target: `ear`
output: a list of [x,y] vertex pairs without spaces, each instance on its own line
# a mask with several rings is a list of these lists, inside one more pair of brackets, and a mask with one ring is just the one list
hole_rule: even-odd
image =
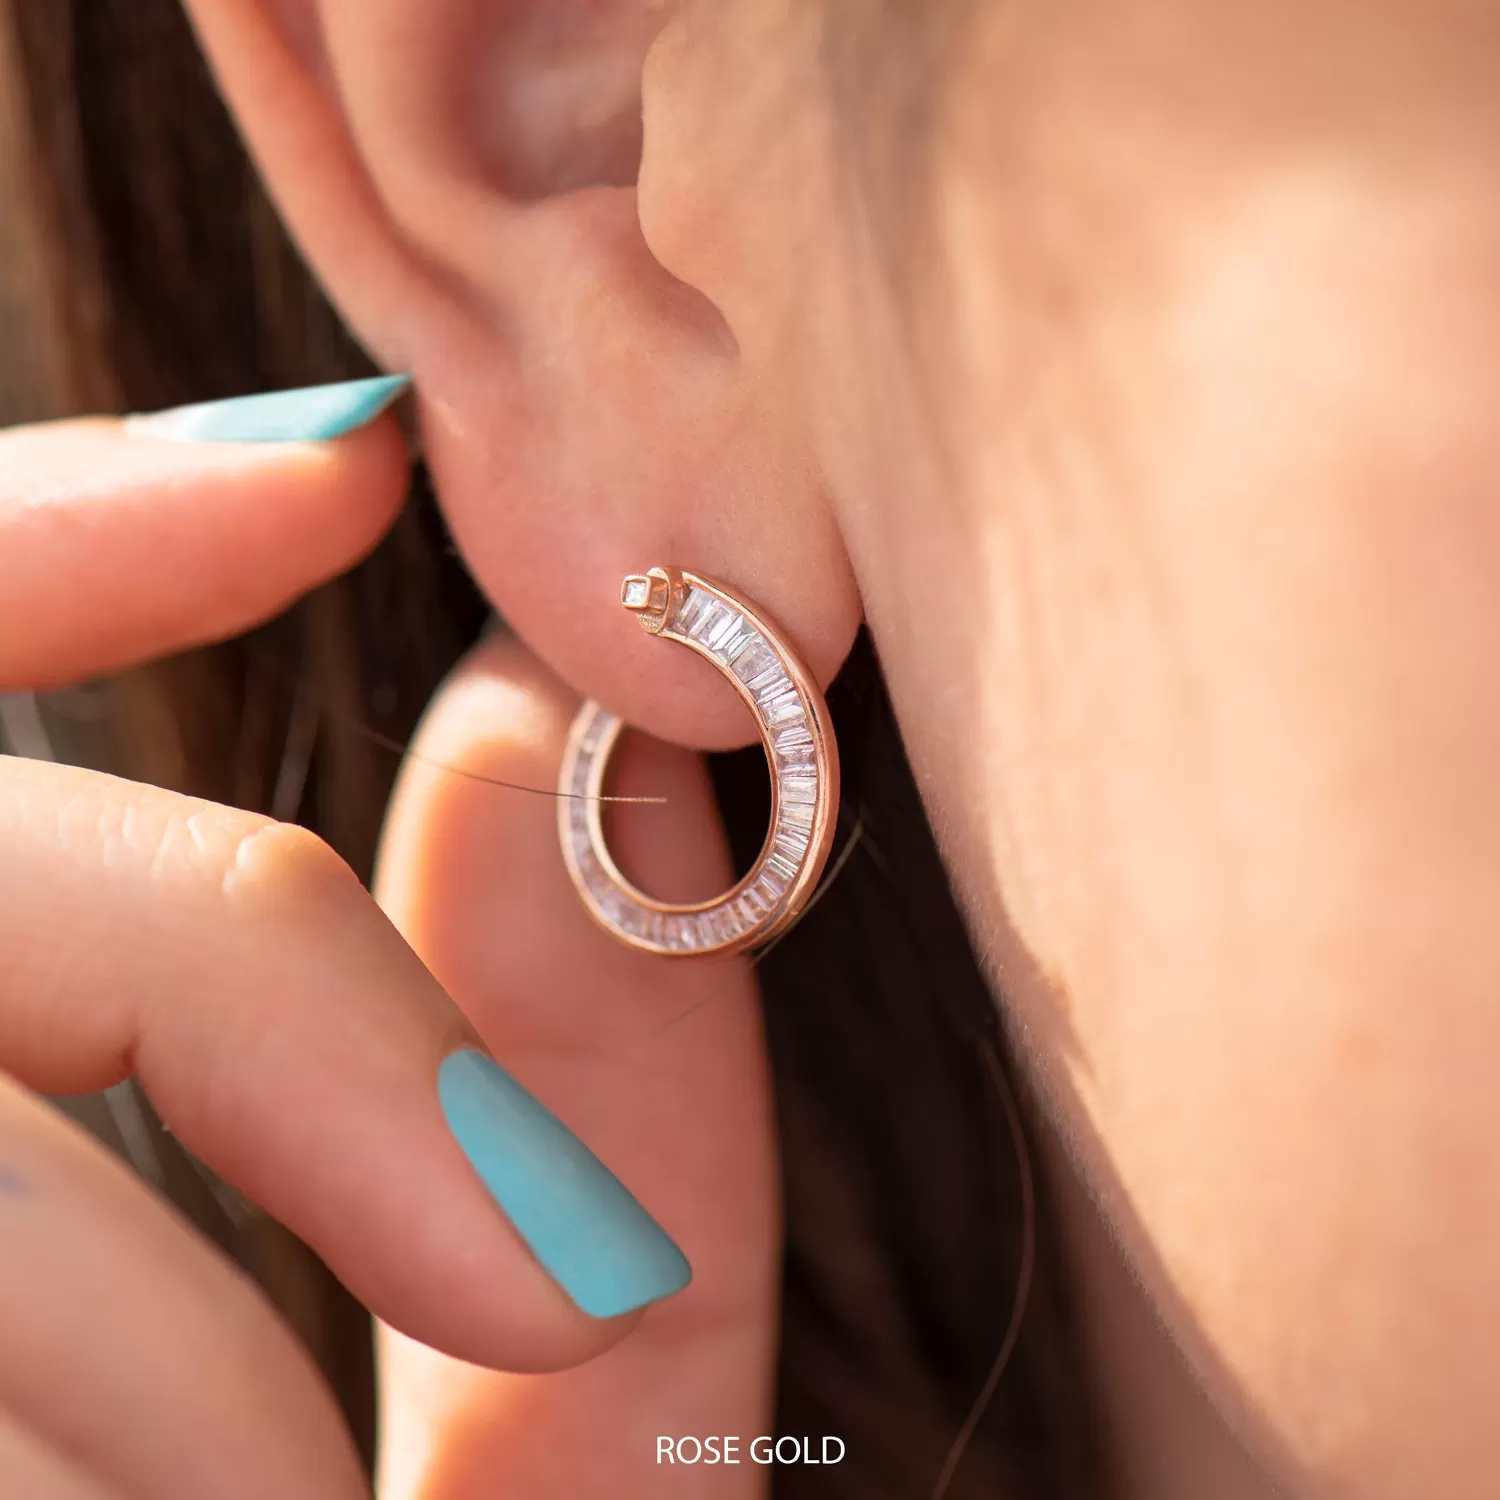
[[[565,0],[192,0],[188,5],[217,76],[283,215],[332,298],[381,365],[413,374],[427,456],[455,536],[477,578],[510,623],[576,688],[665,738],[706,747],[743,743],[751,736],[738,699],[693,654],[662,649],[617,605],[620,578],[660,563],[722,576],[777,617],[825,684],[848,651],[860,614],[853,578],[799,413],[744,370],[736,331],[713,301],[665,271],[648,249],[638,214],[642,68],[668,13],[659,0],[624,0],[610,7]],[[679,142],[652,140],[665,182],[681,179]]]

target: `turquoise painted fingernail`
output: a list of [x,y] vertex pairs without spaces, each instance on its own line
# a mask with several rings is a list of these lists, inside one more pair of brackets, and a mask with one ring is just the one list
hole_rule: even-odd
[[321,441],[337,438],[365,426],[387,408],[411,383],[408,375],[392,375],[185,406],[128,419],[130,428],[147,436],[184,441],[254,443]]
[[439,1068],[439,1096],[449,1127],[496,1202],[546,1270],[584,1312],[601,1319],[616,1316],[681,1291],[691,1280],[691,1267],[682,1252],[606,1166],[566,1126],[483,1053],[464,1050],[446,1057]]

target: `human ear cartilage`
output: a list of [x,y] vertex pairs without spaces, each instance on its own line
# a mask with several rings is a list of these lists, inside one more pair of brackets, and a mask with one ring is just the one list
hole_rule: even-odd
[[559,829],[566,867],[587,909],[600,924],[629,946],[672,957],[730,954],[764,944],[786,928],[807,903],[826,864],[834,836],[839,799],[838,754],[825,700],[814,679],[778,630],[752,604],[715,580],[667,566],[624,579],[620,601],[648,633],[688,646],[713,663],[737,689],[755,717],[770,768],[772,817],[766,841],[751,870],[731,889],[709,902],[666,904],[641,893],[621,873],[604,842],[601,799],[610,756],[625,726],[622,720],[593,701],[583,703],[570,732],[560,772]]

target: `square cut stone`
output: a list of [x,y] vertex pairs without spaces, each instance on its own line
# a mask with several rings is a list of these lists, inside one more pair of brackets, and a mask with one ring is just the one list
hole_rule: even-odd
[[622,603],[629,608],[643,608],[649,603],[651,580],[643,576],[632,576],[625,581],[622,593]]

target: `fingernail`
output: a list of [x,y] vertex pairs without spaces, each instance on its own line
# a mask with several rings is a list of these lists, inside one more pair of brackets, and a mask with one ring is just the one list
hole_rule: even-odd
[[542,1265],[583,1311],[599,1319],[616,1316],[681,1291],[691,1281],[691,1267],[681,1251],[607,1167],[559,1120],[489,1058],[477,1051],[460,1051],[445,1058],[439,1069],[439,1098],[450,1129],[492,1196]]
[[155,438],[208,442],[267,443],[331,440],[352,432],[371,422],[411,384],[408,375],[392,375],[184,406],[160,413],[132,416],[126,423],[131,430]]

